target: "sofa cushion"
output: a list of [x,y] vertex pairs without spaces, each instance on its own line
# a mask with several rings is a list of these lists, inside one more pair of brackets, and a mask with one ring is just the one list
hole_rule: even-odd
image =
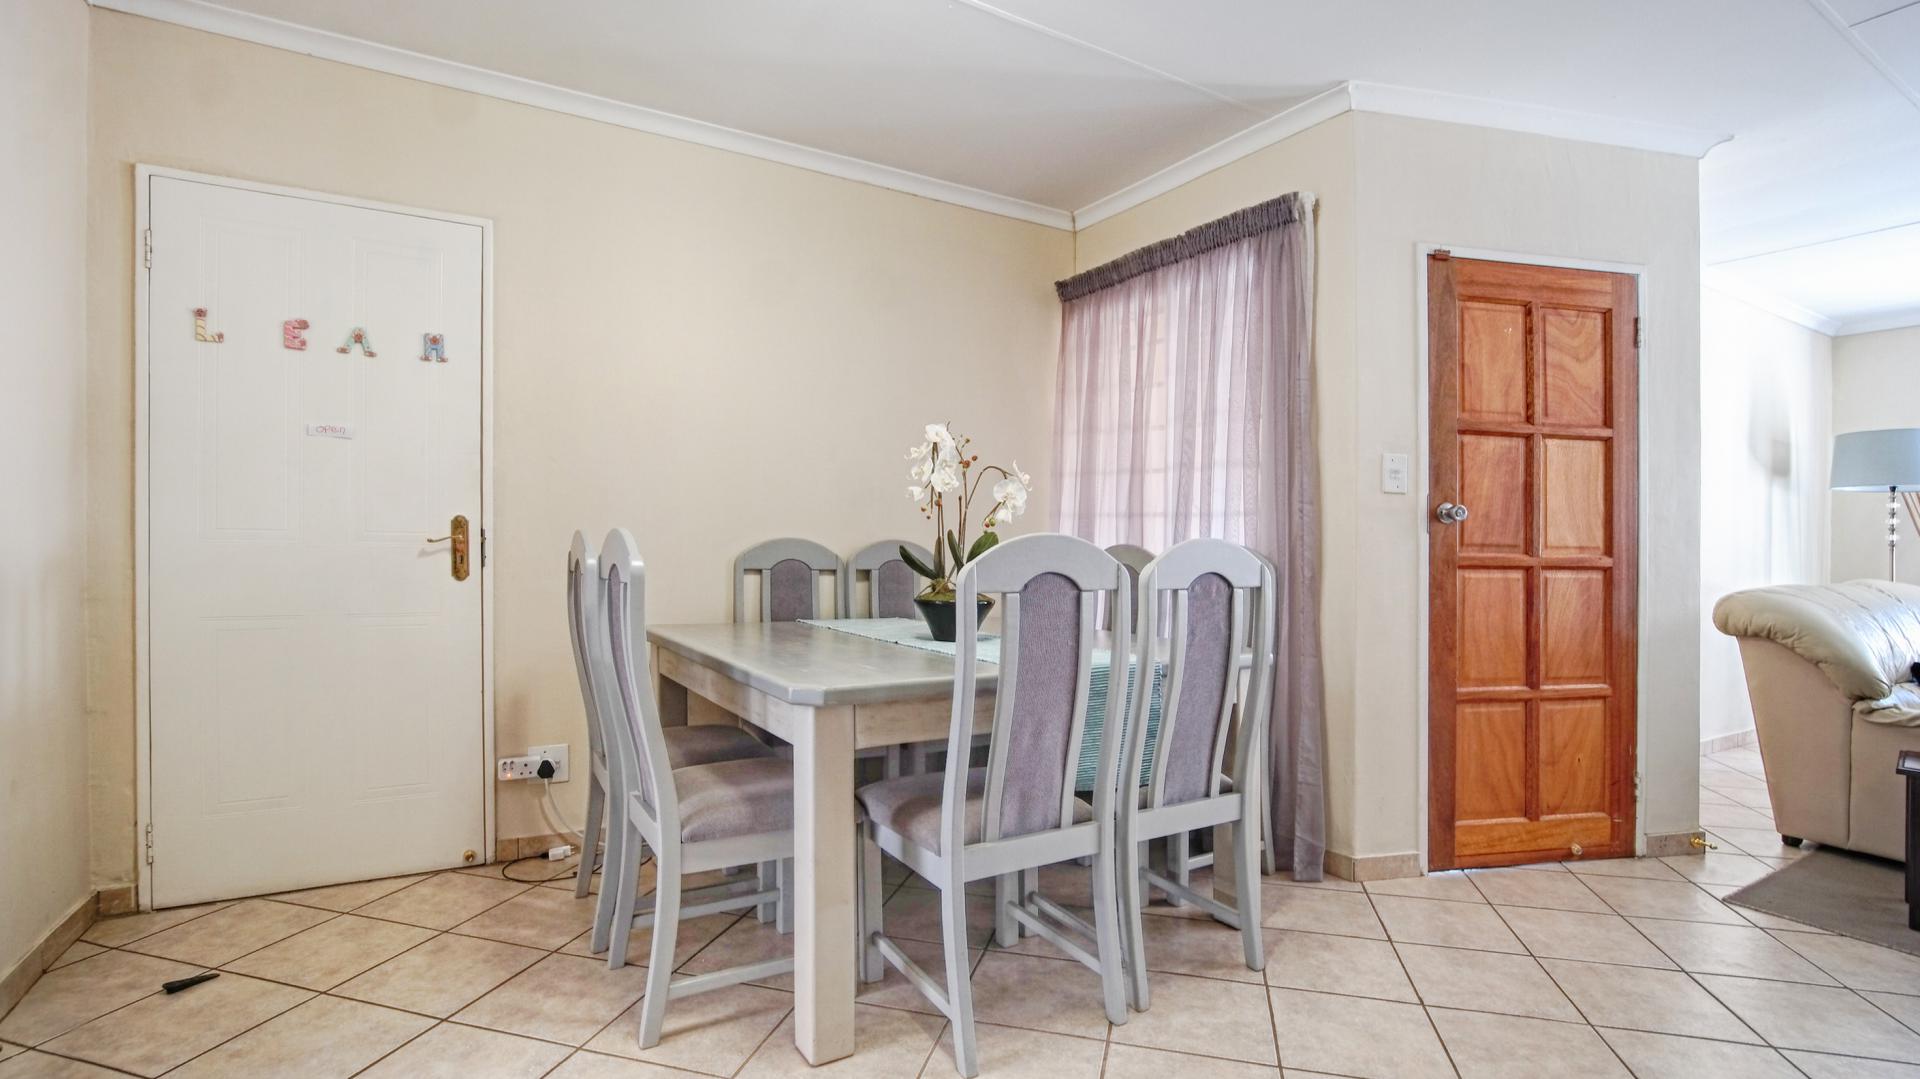
[[1856,713],[1875,722],[1920,725],[1920,689],[1911,680],[1910,665],[1920,658],[1920,587],[1879,580],[1857,580],[1833,586],[1787,585],[1740,591],[1724,597],[1713,608],[1714,625],[1724,634],[1775,641],[1816,666],[1852,701]]

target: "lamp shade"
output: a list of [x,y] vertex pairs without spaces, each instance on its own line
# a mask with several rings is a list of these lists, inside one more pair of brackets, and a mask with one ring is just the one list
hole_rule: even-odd
[[1843,433],[1834,438],[1830,488],[1843,491],[1920,491],[1920,428],[1898,428]]

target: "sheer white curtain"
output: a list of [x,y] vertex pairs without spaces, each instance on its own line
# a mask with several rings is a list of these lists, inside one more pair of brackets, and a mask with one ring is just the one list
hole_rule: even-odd
[[1312,426],[1313,199],[1294,193],[1244,210],[1059,283],[1063,320],[1057,400],[1054,491],[1058,529],[1103,545],[1132,542],[1158,553],[1188,538],[1213,537],[1244,544],[1272,561],[1281,594],[1271,747],[1272,830],[1280,863],[1301,879],[1320,879],[1325,847],[1322,684],[1319,636],[1317,469]]

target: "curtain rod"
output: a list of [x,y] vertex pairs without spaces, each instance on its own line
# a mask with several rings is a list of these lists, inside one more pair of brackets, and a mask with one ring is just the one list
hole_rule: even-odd
[[1062,302],[1074,300],[1212,250],[1311,217],[1314,201],[1312,194],[1294,192],[1240,210],[1188,230],[1176,236],[1143,247],[1056,283],[1056,291]]

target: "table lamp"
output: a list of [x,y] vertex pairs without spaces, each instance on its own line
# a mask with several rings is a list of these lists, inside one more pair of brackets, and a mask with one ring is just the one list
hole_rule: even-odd
[[1890,579],[1894,578],[1896,545],[1898,533],[1898,492],[1920,490],[1920,428],[1896,428],[1842,433],[1834,438],[1830,487],[1837,491],[1887,491],[1887,539]]

